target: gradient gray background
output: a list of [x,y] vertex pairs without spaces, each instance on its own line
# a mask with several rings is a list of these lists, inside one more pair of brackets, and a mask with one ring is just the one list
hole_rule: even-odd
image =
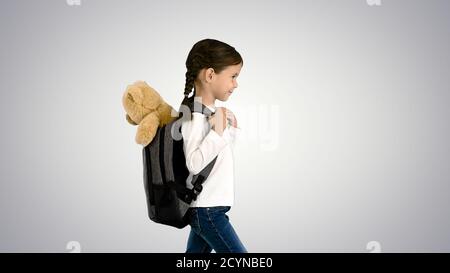
[[[244,131],[235,151],[236,203],[228,215],[249,252],[367,252],[368,241],[379,241],[383,252],[414,251],[450,251],[450,190],[449,141],[450,1],[383,0],[381,6],[369,6],[365,0],[331,1],[120,1],[82,0],[80,6],[70,6],[63,0],[32,1],[2,0],[0,10],[1,64],[0,251],[67,252],[66,243],[78,240],[82,252],[115,251],[132,252],[184,252],[189,228],[181,230],[156,224],[148,220],[142,178],[141,147],[134,142],[135,129],[125,121],[121,98],[126,86],[136,80],[145,80],[159,91],[170,105],[179,106],[184,88],[185,59],[193,44],[200,39],[215,38],[233,45],[245,59],[238,81],[239,86],[225,105],[234,111]],[[264,111],[265,107],[275,107],[276,111]]]

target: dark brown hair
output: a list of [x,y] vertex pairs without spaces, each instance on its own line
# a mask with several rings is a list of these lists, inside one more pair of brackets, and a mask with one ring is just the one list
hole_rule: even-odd
[[[190,106],[193,102],[196,92],[194,82],[200,70],[204,68],[213,68],[216,74],[224,70],[227,66],[241,64],[243,65],[243,60],[240,54],[235,49],[235,48],[223,42],[213,39],[203,39],[194,44],[187,57],[186,64],[187,71],[185,75],[186,79],[184,93],[184,97],[182,105]],[[193,88],[194,88],[193,96],[188,97]]]

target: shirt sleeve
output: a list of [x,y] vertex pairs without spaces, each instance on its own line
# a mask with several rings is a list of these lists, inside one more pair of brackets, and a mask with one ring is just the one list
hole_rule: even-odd
[[192,120],[185,122],[182,126],[183,144],[186,160],[186,165],[189,171],[194,174],[197,174],[213,160],[228,143],[226,139],[213,130],[209,129],[207,122],[206,117],[200,113],[192,113]]
[[228,125],[224,131],[223,136],[223,137],[233,148],[235,144],[236,143],[236,139],[238,139],[242,129],[238,127],[229,126]]

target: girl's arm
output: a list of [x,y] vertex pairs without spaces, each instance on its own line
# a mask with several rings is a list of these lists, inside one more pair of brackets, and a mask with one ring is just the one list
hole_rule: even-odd
[[225,130],[223,134],[223,138],[233,147],[234,147],[237,138],[239,138],[240,133],[242,129],[238,127],[228,126]]
[[200,113],[192,113],[192,120],[188,121],[182,125],[182,131],[186,161],[186,165],[189,171],[195,175],[197,174],[213,160],[228,143],[225,138],[221,136],[215,131],[211,129],[207,134],[205,130],[207,128],[206,117]]

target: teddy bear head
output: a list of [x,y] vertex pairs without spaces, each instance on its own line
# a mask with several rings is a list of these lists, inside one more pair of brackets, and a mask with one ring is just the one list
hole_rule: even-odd
[[133,84],[128,86],[124,94],[123,99],[123,105],[126,111],[126,118],[129,123],[133,125],[137,125],[150,113],[156,111],[158,107],[163,101],[161,97],[157,91],[153,88],[143,81],[138,81]]
[[135,139],[137,143],[146,146],[151,142],[155,135],[158,128],[163,126],[174,120],[178,113],[168,104],[167,104],[156,90],[143,81],[138,81],[128,86],[122,98],[123,106],[126,112],[126,120],[133,125],[138,125],[137,131]]

